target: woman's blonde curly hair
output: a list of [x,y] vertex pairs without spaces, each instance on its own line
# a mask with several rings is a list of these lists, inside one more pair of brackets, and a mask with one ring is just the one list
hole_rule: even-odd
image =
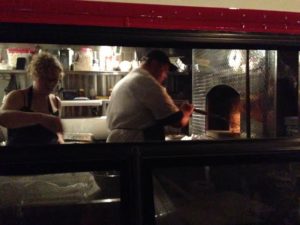
[[47,78],[50,74],[58,74],[59,78],[59,80],[62,79],[63,75],[64,75],[63,68],[59,60],[53,55],[47,52],[44,52],[34,55],[28,67],[28,73],[32,78],[34,80],[39,79],[43,79]]

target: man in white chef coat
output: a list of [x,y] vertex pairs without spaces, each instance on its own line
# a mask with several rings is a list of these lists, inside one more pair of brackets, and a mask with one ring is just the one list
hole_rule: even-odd
[[182,127],[187,125],[194,108],[192,104],[185,103],[179,109],[175,104],[165,89],[162,85],[163,81],[167,78],[169,70],[176,68],[169,60],[168,56],[163,51],[157,50],[153,50],[147,54],[145,60],[139,68],[133,70],[128,74],[114,86],[107,111],[107,121],[110,132],[106,142],[131,142],[154,141],[164,141],[164,126],[169,125],[177,127]]

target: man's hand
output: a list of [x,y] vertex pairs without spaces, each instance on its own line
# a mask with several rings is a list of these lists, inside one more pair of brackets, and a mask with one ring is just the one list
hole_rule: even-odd
[[180,108],[181,111],[183,112],[184,116],[190,117],[192,114],[194,110],[194,105],[192,104],[187,103],[183,103]]
[[187,103],[183,103],[180,108],[180,109],[183,113],[183,116],[180,122],[180,126],[183,126],[181,127],[188,125],[190,117],[192,114],[194,110],[194,105],[192,104]]

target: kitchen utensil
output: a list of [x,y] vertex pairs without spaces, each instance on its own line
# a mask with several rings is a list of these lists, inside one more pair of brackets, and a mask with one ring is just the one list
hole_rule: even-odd
[[208,112],[200,109],[195,108],[194,111],[196,113],[198,113],[206,116],[210,115],[209,116],[215,119],[218,119],[228,122],[229,120],[220,115],[211,113],[209,115]]
[[224,117],[220,115],[211,113],[207,114],[209,113],[205,111],[200,109],[195,108],[194,111],[196,113],[202,114],[203,115],[208,116],[208,115],[214,119],[218,119],[226,122],[227,123],[237,126],[239,126],[239,124]]

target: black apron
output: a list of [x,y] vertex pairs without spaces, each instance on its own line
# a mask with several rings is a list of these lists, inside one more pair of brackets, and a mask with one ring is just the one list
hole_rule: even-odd
[[154,125],[147,128],[143,129],[144,140],[147,141],[165,141],[165,135],[164,126],[171,124],[172,124],[181,120],[183,116],[183,112],[182,111],[178,111],[163,119],[156,121],[156,123]]
[[[33,125],[31,126],[22,127],[20,128],[8,129],[8,137],[7,144],[8,146],[23,145],[37,145],[54,144],[58,144],[58,138],[56,134],[44,127],[40,125]],[[33,94],[33,87],[30,87],[28,93],[27,98],[27,102],[28,104],[26,106],[26,98],[24,95],[24,107],[21,108],[20,111],[29,112],[33,112],[31,109],[32,100]],[[58,111],[54,112],[53,111],[52,106],[51,108],[50,98],[48,98],[48,106],[50,114],[53,115],[58,116]]]
[[160,124],[156,124],[152,126],[147,128],[143,129],[144,140],[147,141],[165,141],[165,137],[164,126]]

